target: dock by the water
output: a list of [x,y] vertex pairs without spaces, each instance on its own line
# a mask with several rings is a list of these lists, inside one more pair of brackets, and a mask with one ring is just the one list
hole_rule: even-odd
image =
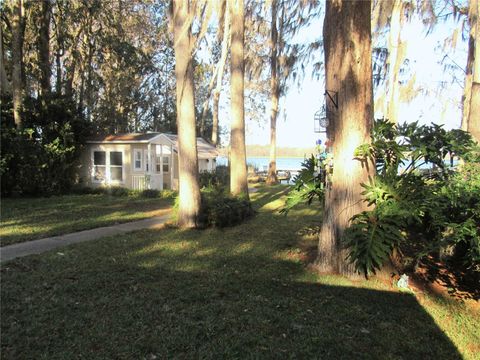
[[[288,170],[277,170],[277,178],[279,182],[284,182],[288,184],[289,183],[293,180],[295,176],[299,173],[300,169],[296,169],[294,170],[290,169]],[[251,182],[265,182],[267,178],[268,174],[268,171],[255,171],[253,172],[249,172],[248,176],[248,180]]]

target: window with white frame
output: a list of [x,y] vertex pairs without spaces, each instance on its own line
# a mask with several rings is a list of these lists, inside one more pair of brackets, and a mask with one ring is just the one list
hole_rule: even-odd
[[168,156],[163,156],[163,171],[164,173],[168,173],[169,171],[169,167],[170,163],[169,165],[170,157]]
[[123,182],[123,151],[107,151],[95,150],[92,155],[93,165],[93,171],[92,176],[94,182]]
[[156,173],[161,173],[161,154],[156,154],[155,161],[155,167]]
[[93,177],[94,181],[101,182],[105,180],[106,178],[106,152],[104,151],[94,151],[93,154]]
[[110,154],[110,180],[113,181],[119,181],[119,182],[123,181],[123,153],[120,151],[111,151]]
[[143,169],[142,164],[142,150],[140,149],[134,149],[134,170],[139,171],[140,171]]

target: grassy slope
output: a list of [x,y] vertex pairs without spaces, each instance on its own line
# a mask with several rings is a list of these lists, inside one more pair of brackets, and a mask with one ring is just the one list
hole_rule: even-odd
[[321,277],[306,271],[302,263],[304,256],[300,245],[315,242],[314,238],[300,235],[302,229],[318,224],[320,215],[313,209],[293,210],[286,219],[274,211],[283,203],[278,198],[284,188],[278,187],[251,195],[259,212],[256,217],[243,225],[224,230],[184,231],[169,229],[158,231],[144,231],[74,246],[47,254],[14,261],[2,266],[1,313],[2,359],[106,358],[129,359],[178,358],[301,358],[442,359],[473,358],[478,350],[480,328],[472,313],[461,305],[424,298],[420,302],[412,295],[400,293],[375,281],[353,283],[335,276]]
[[55,196],[47,198],[1,199],[1,223],[0,228],[1,246],[12,244],[54,235],[59,235],[82,230],[151,217],[160,213],[159,210],[167,208],[173,200],[163,199],[151,199],[128,197],[116,197],[105,195],[68,195],[66,196]]

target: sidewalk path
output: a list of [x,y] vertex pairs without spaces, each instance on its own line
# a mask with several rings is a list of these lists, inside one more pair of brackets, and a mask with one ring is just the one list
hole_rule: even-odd
[[72,244],[94,240],[102,237],[122,234],[136,230],[156,228],[162,226],[170,217],[170,213],[162,216],[131,222],[111,226],[103,227],[52,237],[21,243],[9,245],[0,248],[0,262],[11,260],[16,258],[34,254],[38,254],[60,247]]

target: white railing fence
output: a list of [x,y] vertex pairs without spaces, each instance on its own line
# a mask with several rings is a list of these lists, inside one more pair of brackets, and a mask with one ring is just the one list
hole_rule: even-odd
[[133,190],[138,190],[140,191],[145,190],[150,188],[150,176],[146,175],[132,175],[132,186]]

